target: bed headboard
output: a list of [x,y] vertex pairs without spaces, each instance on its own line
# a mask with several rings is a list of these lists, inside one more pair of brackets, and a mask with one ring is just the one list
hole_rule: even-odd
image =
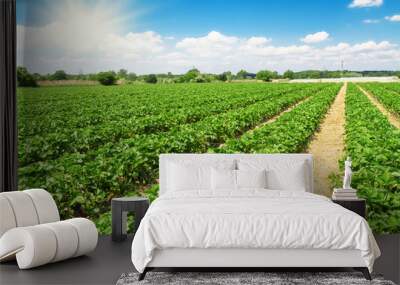
[[166,168],[168,161],[191,161],[195,160],[210,161],[210,162],[220,160],[220,159],[227,160],[234,160],[254,158],[256,159],[277,160],[281,161],[286,160],[295,162],[300,161],[305,161],[307,168],[307,179],[308,189],[305,191],[313,193],[313,160],[311,154],[211,154],[208,153],[204,154],[161,154],[159,158],[159,178],[160,188],[159,193],[162,194],[165,192],[165,187],[168,178]]

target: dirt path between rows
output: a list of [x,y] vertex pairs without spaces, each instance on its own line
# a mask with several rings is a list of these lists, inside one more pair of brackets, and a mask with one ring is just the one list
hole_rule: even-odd
[[329,177],[332,173],[339,174],[339,165],[338,160],[342,158],[344,147],[345,123],[345,96],[347,88],[347,83],[345,83],[340,90],[319,128],[319,130],[315,135],[308,148],[307,152],[313,154],[314,166],[314,192],[323,195],[330,197],[332,192],[330,185]]
[[369,99],[380,111],[382,113],[386,116],[390,123],[397,128],[400,128],[400,119],[395,115],[388,111],[373,95],[361,87],[357,85],[357,86]]

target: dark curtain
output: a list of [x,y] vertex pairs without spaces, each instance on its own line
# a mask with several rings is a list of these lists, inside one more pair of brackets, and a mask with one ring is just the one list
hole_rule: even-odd
[[16,115],[16,5],[15,0],[0,0],[0,191],[13,191],[17,190],[17,138]]

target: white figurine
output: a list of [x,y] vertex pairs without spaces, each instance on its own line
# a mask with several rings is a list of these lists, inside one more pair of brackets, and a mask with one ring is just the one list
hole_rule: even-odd
[[351,183],[352,171],[351,166],[352,162],[350,157],[347,157],[347,160],[345,162],[345,170],[343,184],[343,189],[352,189],[351,187]]

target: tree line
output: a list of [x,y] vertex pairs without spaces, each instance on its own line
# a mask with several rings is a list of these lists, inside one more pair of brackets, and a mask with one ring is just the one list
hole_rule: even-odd
[[58,70],[51,74],[30,73],[25,67],[17,67],[17,78],[18,86],[23,87],[34,87],[38,86],[38,81],[51,81],[74,80],[98,81],[101,85],[114,85],[118,83],[127,84],[131,84],[137,82],[148,83],[152,84],[159,83],[201,83],[221,81],[222,82],[237,80],[259,80],[267,82],[278,79],[285,79],[289,80],[296,79],[315,79],[328,78],[384,76],[398,76],[400,79],[400,71],[347,71],[309,70],[296,72],[288,70],[281,74],[275,71],[265,70],[261,70],[256,73],[249,72],[245,70],[241,70],[235,74],[229,71],[218,74],[208,73],[201,73],[198,69],[193,68],[183,74],[172,74],[171,72],[158,74],[154,74],[138,75],[125,69],[121,69],[117,72],[113,71],[105,71],[97,73],[82,74],[68,74],[63,70]]

